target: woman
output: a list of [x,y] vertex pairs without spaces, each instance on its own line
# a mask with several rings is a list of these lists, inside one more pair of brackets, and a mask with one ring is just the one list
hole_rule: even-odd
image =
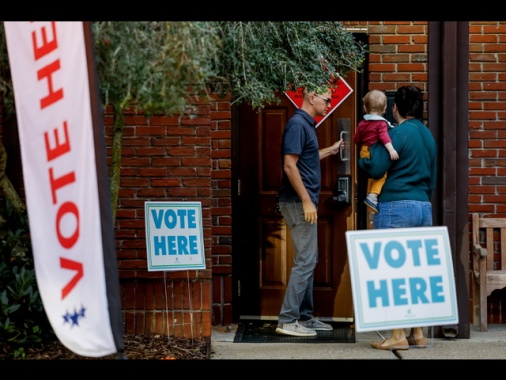
[[[420,89],[415,86],[403,86],[398,89],[395,95],[393,109],[393,115],[399,126],[389,130],[392,143],[399,156],[398,160],[391,160],[388,152],[382,145],[377,143],[370,148],[371,158],[359,158],[359,166],[366,172],[369,177],[380,178],[387,173],[387,179],[378,198],[378,213],[374,214],[373,225],[375,229],[425,227],[432,226],[432,207],[430,200],[435,187],[436,175],[436,143],[430,131],[421,121],[423,113],[423,96]],[[426,347],[427,342],[423,335],[423,327],[416,327],[411,329],[410,335],[406,337],[405,329],[392,329],[391,337],[378,342],[371,343],[373,348],[385,350],[408,350],[409,346]]]

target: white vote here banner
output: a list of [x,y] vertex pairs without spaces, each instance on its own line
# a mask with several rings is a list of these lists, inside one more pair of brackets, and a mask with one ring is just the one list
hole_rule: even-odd
[[401,328],[458,324],[458,312],[451,250],[446,227],[420,227],[413,228],[377,229],[353,231],[347,231],[346,236],[355,315],[355,326],[357,332]]
[[46,313],[55,333],[63,345],[79,355],[94,357],[109,355],[123,350],[121,311],[108,181],[106,174],[105,150],[103,144],[103,129],[95,78],[91,31],[88,23],[44,21],[40,22],[4,22],[13,85],[27,207],[37,283]]

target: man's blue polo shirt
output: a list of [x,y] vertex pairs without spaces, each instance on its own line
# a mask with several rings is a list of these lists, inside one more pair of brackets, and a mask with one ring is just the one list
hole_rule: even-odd
[[[283,134],[282,150],[282,165],[285,154],[295,154],[299,156],[297,164],[302,180],[313,202],[317,207],[321,186],[321,172],[318,140],[316,133],[316,122],[308,113],[298,108],[292,117],[288,121]],[[279,201],[285,202],[294,200],[300,202],[300,198],[293,188],[283,169],[282,171],[282,184],[279,193]]]

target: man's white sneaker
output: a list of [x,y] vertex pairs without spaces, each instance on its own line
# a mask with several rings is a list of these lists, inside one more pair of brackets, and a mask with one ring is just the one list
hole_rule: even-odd
[[281,334],[293,336],[315,336],[317,335],[316,331],[307,328],[303,326],[296,321],[292,323],[278,323],[276,330],[276,333]]
[[311,319],[306,321],[300,321],[300,324],[308,329],[313,330],[329,331],[333,330],[333,329],[332,325],[322,322],[314,318]]

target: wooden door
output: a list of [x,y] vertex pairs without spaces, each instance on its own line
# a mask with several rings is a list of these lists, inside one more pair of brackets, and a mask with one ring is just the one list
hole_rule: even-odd
[[[268,105],[258,113],[245,104],[238,108],[237,184],[237,201],[234,206],[234,276],[236,280],[237,297],[234,303],[235,314],[241,319],[277,319],[290,273],[294,253],[291,244],[290,233],[281,215],[277,213],[275,200],[281,181],[281,140],[284,127],[296,108],[285,95],[280,94],[281,103]],[[322,189],[318,208],[319,250],[319,261],[316,268],[314,284],[314,295],[315,317],[332,318],[336,321],[353,321],[353,306],[345,237],[345,231],[355,229],[356,158],[352,135],[356,124],[356,97],[354,92],[316,128],[320,148],[328,146],[343,136],[346,142],[346,148],[342,155],[332,156],[322,161]],[[349,203],[338,201],[338,177],[351,183]],[[355,90],[355,73],[343,78]]]

